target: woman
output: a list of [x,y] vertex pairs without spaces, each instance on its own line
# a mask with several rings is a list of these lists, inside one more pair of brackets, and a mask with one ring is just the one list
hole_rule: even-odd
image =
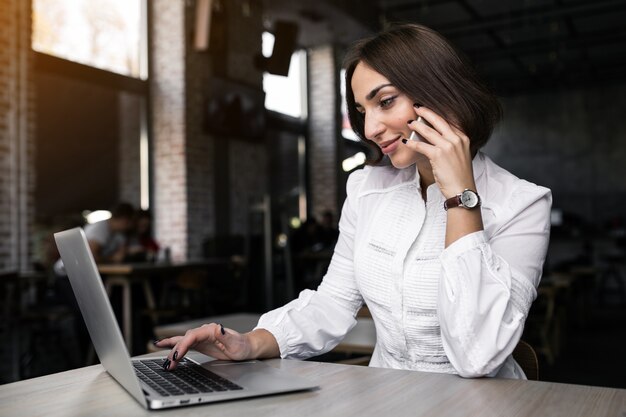
[[[355,44],[346,59],[347,102],[351,124],[359,137],[391,161],[391,165],[367,167],[350,175],[340,223],[340,235],[330,267],[317,291],[304,290],[296,300],[262,316],[256,329],[243,335],[214,323],[190,331],[184,336],[159,341],[158,347],[173,347],[164,366],[172,370],[190,347],[219,359],[239,359],[276,357],[307,358],[331,350],[356,323],[355,313],[366,303],[376,324],[377,340],[370,366],[459,374],[464,377],[493,376],[525,379],[524,373],[510,355],[521,336],[525,320],[539,284],[549,238],[550,190],[514,177],[477,150],[485,144],[501,114],[500,105],[460,54],[435,32],[420,25],[402,25]],[[415,132],[418,140],[407,140]]]

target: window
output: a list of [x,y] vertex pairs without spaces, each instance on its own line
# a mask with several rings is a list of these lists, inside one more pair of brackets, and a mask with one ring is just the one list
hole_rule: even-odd
[[[289,72],[287,77],[264,73],[263,78],[263,88],[266,94],[265,105],[267,109],[282,113],[297,118],[305,119],[307,111],[306,108],[306,55],[305,51],[301,50],[293,53],[290,63]],[[262,51],[264,56],[268,57],[272,55],[274,40],[274,35],[268,32],[264,32],[262,36]]]
[[32,47],[36,51],[136,78],[147,79],[147,72],[145,55],[146,33],[144,0],[33,0],[33,28]]
[[[37,136],[37,149],[50,149],[40,153],[35,165],[40,178],[56,185],[72,174],[57,168],[66,164],[68,152],[58,152],[58,143],[63,143],[65,147],[74,146],[78,155],[99,154],[98,163],[89,165],[96,172],[103,169],[118,170],[117,175],[98,177],[100,186],[93,187],[95,176],[68,190],[66,198],[50,198],[47,192],[51,187],[38,187],[37,204],[44,214],[65,214],[75,209],[106,207],[121,197],[142,208],[148,208],[150,202],[148,116],[148,50],[147,46],[148,0],[32,0],[33,17],[32,48],[34,52],[38,126],[42,127]],[[59,120],[84,121],[80,123],[72,123],[72,129],[64,129]]]

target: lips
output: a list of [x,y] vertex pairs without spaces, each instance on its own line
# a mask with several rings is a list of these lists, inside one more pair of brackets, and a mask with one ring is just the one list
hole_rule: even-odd
[[397,137],[397,138],[387,141],[380,143],[379,145],[383,153],[384,154],[388,154],[394,151],[398,147],[399,141],[401,137]]

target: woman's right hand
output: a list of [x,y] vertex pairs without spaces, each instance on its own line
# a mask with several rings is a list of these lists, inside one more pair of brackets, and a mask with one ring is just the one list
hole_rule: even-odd
[[172,348],[163,366],[167,370],[172,370],[176,368],[178,363],[187,353],[191,349],[220,360],[240,360],[253,359],[252,354],[252,343],[248,334],[243,334],[231,329],[225,329],[221,324],[211,323],[187,331],[184,336],[177,336],[160,340],[154,343],[158,348]]

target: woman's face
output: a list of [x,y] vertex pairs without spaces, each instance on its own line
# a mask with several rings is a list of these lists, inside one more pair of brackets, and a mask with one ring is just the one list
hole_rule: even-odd
[[396,88],[382,75],[365,64],[361,62],[356,66],[351,80],[351,84],[355,100],[356,109],[364,115],[364,136],[378,145],[384,154],[388,155],[393,165],[397,168],[405,168],[421,160],[425,160],[424,156],[413,151],[401,142],[401,138],[409,138],[411,131],[407,122],[416,118],[412,100]]

